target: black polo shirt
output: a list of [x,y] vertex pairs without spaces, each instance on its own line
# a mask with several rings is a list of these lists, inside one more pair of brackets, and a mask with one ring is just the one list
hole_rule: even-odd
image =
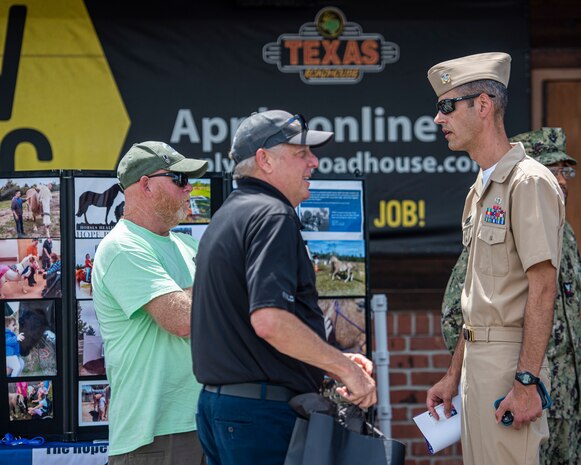
[[271,306],[292,313],[325,340],[323,314],[318,305],[315,274],[300,232],[300,223],[293,207],[280,191],[266,183],[254,178],[245,178],[238,181],[238,189],[231,194],[213,217],[199,244],[193,293],[192,322],[192,352],[194,372],[199,382],[212,385],[251,382],[264,382],[285,386],[299,392],[317,391],[323,379],[323,371],[279,352],[265,340],[257,336],[250,322],[250,314],[255,310]]

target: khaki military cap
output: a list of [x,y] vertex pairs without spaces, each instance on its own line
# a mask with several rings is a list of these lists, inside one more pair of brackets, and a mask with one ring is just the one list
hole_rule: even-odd
[[507,87],[509,81],[511,56],[503,52],[492,52],[472,55],[443,62],[432,67],[428,72],[428,78],[435,92],[438,97],[461,85],[478,80],[487,79],[498,81]]
[[511,142],[522,142],[527,154],[544,165],[549,165],[561,162],[567,162],[571,164],[577,164],[577,161],[566,153],[566,137],[562,128],[552,128],[544,127],[538,130],[524,133],[515,136],[511,138]]

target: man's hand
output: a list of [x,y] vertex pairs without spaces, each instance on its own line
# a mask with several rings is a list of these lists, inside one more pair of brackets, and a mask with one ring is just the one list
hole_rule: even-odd
[[342,383],[344,387],[338,388],[337,392],[348,401],[353,403],[363,408],[367,408],[377,402],[377,398],[375,382],[370,375],[373,369],[373,364],[361,354],[344,354],[327,343],[294,315],[282,309],[266,307],[251,312],[251,323],[257,335],[269,343],[280,352],[321,369]]
[[524,386],[520,382],[516,381],[513,385],[512,389],[501,403],[495,413],[496,421],[497,425],[501,421],[502,417],[506,411],[510,411],[514,418],[512,426],[517,430],[531,422],[536,420],[542,416],[542,406],[541,399],[537,391],[536,385]]
[[356,364],[361,369],[354,371],[353,377],[348,383],[346,379],[340,380],[346,385],[341,387],[337,388],[337,392],[344,398],[350,402],[357,405],[362,408],[367,408],[377,402],[377,397],[375,381],[371,377],[373,370],[373,363],[362,354],[352,353],[345,353],[344,355]]
[[432,388],[428,390],[427,395],[426,404],[429,411],[437,421],[440,418],[435,409],[436,406],[442,403],[444,404],[444,413],[447,419],[451,416],[451,400],[458,392],[458,386],[457,381],[447,374],[436,384]]

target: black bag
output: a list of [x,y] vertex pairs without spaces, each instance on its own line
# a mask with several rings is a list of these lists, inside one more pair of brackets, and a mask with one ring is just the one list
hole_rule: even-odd
[[284,465],[404,465],[405,459],[405,445],[398,441],[387,438],[376,429],[367,424],[363,434],[349,429],[340,423],[331,415],[310,411],[308,420],[297,417]]

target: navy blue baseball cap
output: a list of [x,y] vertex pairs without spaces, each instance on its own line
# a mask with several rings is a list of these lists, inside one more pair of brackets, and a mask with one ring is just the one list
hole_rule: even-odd
[[317,147],[326,144],[333,136],[334,132],[312,130],[308,128],[307,123],[303,116],[299,114],[294,115],[282,110],[271,110],[259,113],[254,113],[240,124],[234,136],[231,151],[231,155],[236,164],[255,155],[257,150],[261,148],[270,148],[283,143],[298,145],[307,145],[311,147]]

